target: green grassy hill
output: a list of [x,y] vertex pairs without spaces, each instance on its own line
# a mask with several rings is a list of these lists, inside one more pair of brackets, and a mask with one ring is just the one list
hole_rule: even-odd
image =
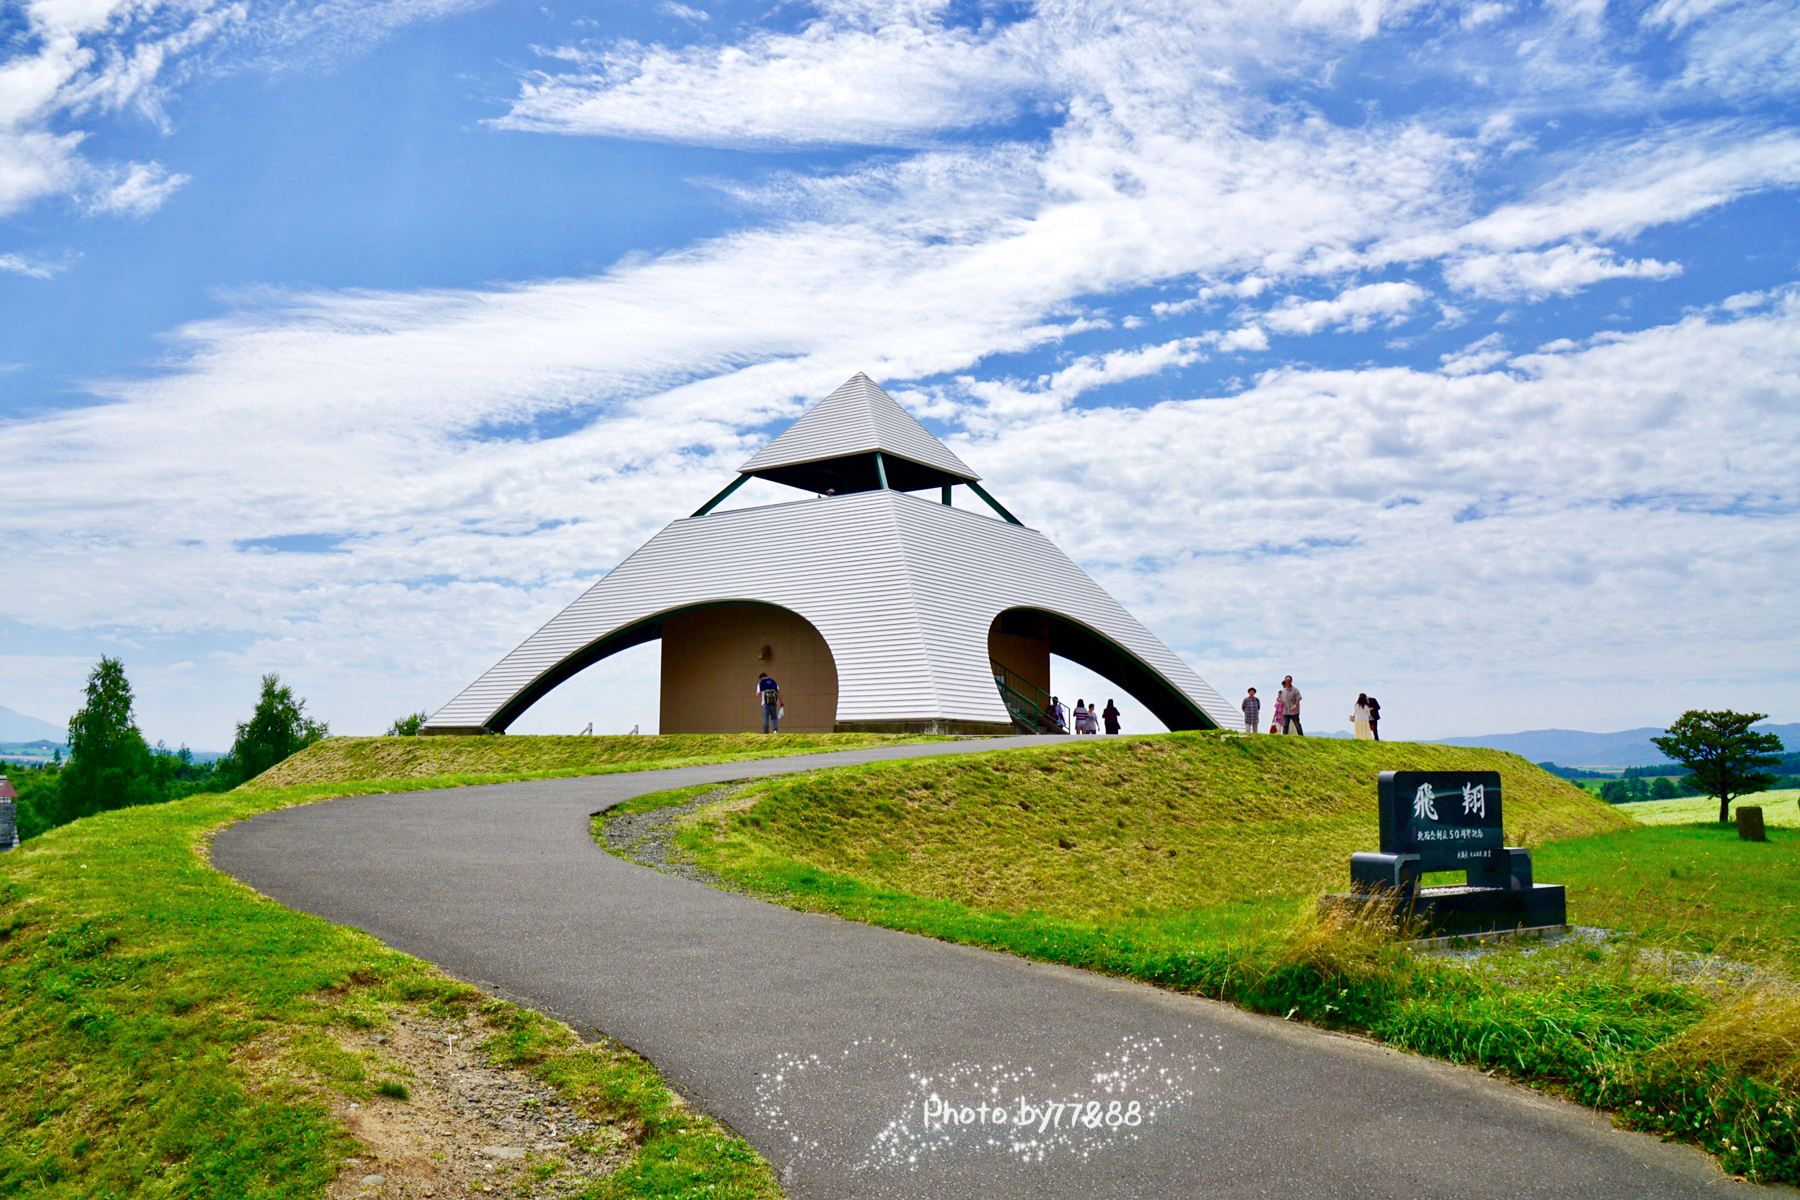
[[[647,1063],[616,1045],[585,1043],[564,1025],[490,997],[367,935],[278,905],[208,866],[203,855],[211,831],[266,810],[340,795],[452,784],[453,780],[412,779],[399,782],[253,788],[106,812],[51,830],[0,857],[0,1195],[63,1197],[315,1198],[330,1195],[540,1194],[547,1188],[596,1200],[780,1200],[770,1168],[749,1146],[675,1096]],[[476,1145],[508,1143],[510,1126],[464,1117],[400,1050],[421,1026],[453,1031],[477,1072],[506,1078],[513,1093],[543,1092],[584,1123],[560,1155],[534,1152],[518,1163],[470,1165]],[[357,1129],[414,1129],[414,1120],[487,1137],[429,1157],[404,1138],[362,1145],[351,1136]],[[428,1055],[433,1064],[445,1055],[441,1037]],[[371,1171],[386,1183],[358,1187]]]
[[[1512,755],[1484,749],[1209,733],[1081,741],[1046,747],[838,769],[752,783],[677,817],[675,850],[734,885],[792,906],[1225,999],[1268,1014],[1362,1032],[1398,1047],[1508,1075],[1613,1113],[1623,1125],[1702,1145],[1728,1171],[1761,1181],[1800,1182],[1800,999],[1789,972],[1800,839],[1778,828],[1767,843],[1738,843],[1731,829],[1637,826],[1616,809]],[[1410,951],[1384,919],[1358,921],[1318,911],[1318,892],[1347,887],[1349,854],[1377,847],[1376,780],[1381,769],[1498,769],[1503,779],[1508,841],[1534,848],[1539,880],[1569,884],[1572,919],[1593,924],[1627,920],[1612,937],[1499,947],[1474,959]],[[691,789],[631,803],[636,811],[696,800]]]
[[743,869],[760,860],[792,859],[893,890],[985,909],[1098,921],[1200,908],[1248,899],[1315,895],[1326,887],[1347,888],[1349,855],[1379,848],[1375,783],[1382,769],[1498,770],[1502,777],[1508,839],[1522,845],[1631,827],[1616,810],[1515,756],[1498,751],[1415,744],[1209,734],[1178,735],[1073,741],[1064,745],[815,772],[758,786],[756,805],[715,827],[734,844],[709,851]]
[[260,788],[371,780],[447,779],[463,783],[598,774],[855,749],[866,746],[947,740],[929,735],[827,734],[749,734],[717,735],[683,734],[655,736],[517,736],[337,737],[325,739],[270,769],[253,782]]

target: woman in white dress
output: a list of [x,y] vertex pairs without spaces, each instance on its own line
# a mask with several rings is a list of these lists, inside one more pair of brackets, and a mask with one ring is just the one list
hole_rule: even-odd
[[1359,694],[1354,708],[1350,718],[1354,728],[1354,736],[1358,739],[1368,740],[1372,738],[1370,722],[1370,710],[1366,694]]

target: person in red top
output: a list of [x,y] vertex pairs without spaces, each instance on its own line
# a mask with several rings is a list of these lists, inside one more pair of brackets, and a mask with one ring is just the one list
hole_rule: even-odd
[[1120,731],[1120,713],[1113,700],[1109,699],[1107,705],[1101,714],[1104,722],[1107,735],[1118,735]]

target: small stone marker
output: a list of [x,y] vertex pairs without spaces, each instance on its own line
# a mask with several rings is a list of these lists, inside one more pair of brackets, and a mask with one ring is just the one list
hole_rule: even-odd
[[1763,812],[1761,806],[1746,806],[1737,808],[1737,825],[1740,838],[1744,840],[1763,842],[1767,842]]

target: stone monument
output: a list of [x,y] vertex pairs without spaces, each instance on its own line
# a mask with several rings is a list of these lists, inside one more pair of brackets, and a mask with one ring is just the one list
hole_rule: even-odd
[[[1350,894],[1328,897],[1329,902],[1359,907],[1379,895],[1395,899],[1397,920],[1415,919],[1431,936],[1474,935],[1508,931],[1550,932],[1566,928],[1566,898],[1563,886],[1534,883],[1529,852],[1504,844],[1501,777],[1498,772],[1441,772],[1383,771],[1379,777],[1378,794],[1381,851],[1352,854]],[[1424,874],[1462,870],[1466,883],[1452,886],[1420,886]]]

